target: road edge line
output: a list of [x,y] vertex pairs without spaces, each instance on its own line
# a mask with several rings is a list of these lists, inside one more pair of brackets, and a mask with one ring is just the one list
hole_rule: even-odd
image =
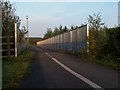
[[55,58],[50,55],[46,52],[45,54],[52,58],[53,62],[54,61],[62,67],[73,75],[75,76],[89,85],[95,89],[101,90],[105,90],[105,89],[95,83],[81,75],[71,69],[60,62]]

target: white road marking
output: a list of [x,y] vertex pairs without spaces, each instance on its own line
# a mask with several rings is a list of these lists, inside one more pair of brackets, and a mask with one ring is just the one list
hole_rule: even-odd
[[49,53],[45,52],[46,55],[49,55],[47,54]]
[[53,57],[49,55],[49,57],[53,58]]
[[45,54],[52,58],[54,58],[46,52]]
[[62,67],[66,70],[72,74],[86,83],[92,87],[96,89],[104,90],[106,89],[104,89],[100,86],[93,82],[81,75],[71,69],[60,62],[58,60],[47,53],[45,54],[52,58],[52,60],[53,60]]

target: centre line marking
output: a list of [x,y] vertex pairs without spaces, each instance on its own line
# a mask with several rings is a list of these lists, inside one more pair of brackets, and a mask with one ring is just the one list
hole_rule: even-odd
[[54,61],[66,70],[72,74],[86,83],[95,89],[104,90],[105,90],[105,89],[93,82],[81,75],[71,69],[60,62],[58,60],[47,53],[45,54],[52,58],[53,62]]
[[49,53],[45,52],[46,55],[49,55],[47,54]]

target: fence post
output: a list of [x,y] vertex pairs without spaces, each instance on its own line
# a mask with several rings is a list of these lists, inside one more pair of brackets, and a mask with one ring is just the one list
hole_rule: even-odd
[[14,26],[15,24],[15,57],[17,57],[17,24],[15,22]]
[[2,6],[1,8],[2,5],[0,1],[0,89],[2,90]]
[[89,24],[87,24],[87,53],[89,53]]

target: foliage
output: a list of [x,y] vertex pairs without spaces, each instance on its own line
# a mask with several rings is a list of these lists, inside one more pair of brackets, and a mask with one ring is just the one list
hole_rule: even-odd
[[67,32],[68,30],[66,25],[63,29],[63,32]]
[[106,31],[104,29],[100,31],[96,30],[90,30],[90,34],[89,39],[90,47],[89,45],[90,53],[91,55],[95,55],[95,56],[99,55],[99,54],[104,47],[104,46],[106,43]]
[[10,57],[10,52],[11,54],[10,50],[11,48],[10,43],[11,41],[14,42],[14,39],[10,39],[10,36],[14,36],[14,30],[15,30],[14,26],[15,22],[17,24],[17,28],[19,28],[20,24],[20,19],[19,18],[15,13],[15,8],[13,8],[12,4],[8,1],[3,2],[5,1],[3,0],[4,1],[0,1],[0,2],[2,9],[2,36],[5,36],[6,38],[6,40],[4,40],[8,43],[7,44],[6,48],[2,48],[5,49],[7,49],[7,56]]
[[15,12],[15,8],[13,8],[11,3],[9,1],[7,2],[1,1],[3,2],[0,2],[2,6],[2,35],[4,35],[8,34],[13,35],[14,29],[14,23],[18,23],[17,24],[18,29],[20,25],[20,20],[18,16],[16,16]]
[[64,26],[64,28],[61,24],[58,28],[56,27],[55,27],[53,32],[50,27],[49,29],[48,27],[47,31],[44,36],[44,39],[46,39],[50,37],[58,35],[66,32],[70,30],[72,30],[76,28],[78,28],[78,26],[71,26],[71,29],[68,29],[67,26]]
[[[15,27],[14,26],[15,22],[17,24],[18,36],[18,42],[23,42],[23,40],[25,37],[24,36],[27,32],[25,27],[24,25],[22,29],[19,29],[21,20],[20,20],[19,16],[17,16],[15,12],[16,10],[10,2],[11,1],[4,1],[4,0],[0,2],[2,6],[1,5],[2,9],[2,34],[3,36],[7,36],[7,40],[8,44],[10,41],[10,36],[13,36],[14,34]],[[7,49],[10,49],[9,44],[7,45]]]
[[51,28],[47,28],[47,32],[44,36],[44,40],[45,39],[49,38],[53,36],[53,32],[52,32]]
[[94,30],[100,30],[101,29],[101,25],[103,25],[105,24],[100,21],[102,20],[101,17],[100,13],[97,14],[89,15],[88,20],[89,23],[91,28]]
[[105,30],[100,26],[104,24],[102,23],[101,22],[101,16],[99,12],[97,15],[95,14],[94,13],[92,17],[90,14],[88,20],[90,27],[89,35],[90,33],[89,37],[89,41],[90,45],[89,47],[90,51],[90,54],[95,56],[99,55],[99,54],[105,43]]
[[33,52],[29,51],[24,51],[21,55],[16,58],[12,58],[6,61],[7,60],[2,61],[3,67],[2,66],[3,71],[2,82],[2,87],[5,88],[10,88],[8,89],[13,88],[19,88],[21,79],[23,79],[27,74],[28,76],[29,71],[28,73],[28,68],[32,60],[33,56]]
[[75,29],[73,28],[75,27],[71,26],[71,30]]
[[25,26],[23,26],[21,30],[18,30],[18,42],[20,42],[20,43],[25,41],[25,34],[29,33],[28,32]]
[[[100,13],[97,14],[89,15],[88,20],[89,26],[90,24],[89,31],[89,37],[86,39],[89,39],[89,53],[87,54],[83,52],[87,50],[81,50],[81,52],[76,54],[82,55],[86,54],[87,55],[91,57],[92,57],[92,61],[95,60],[95,62],[103,65],[112,67],[116,69],[120,68],[120,38],[119,40],[120,36],[120,27],[109,28],[105,26],[105,25],[102,21],[102,19]],[[60,24],[59,28],[55,28],[55,29],[52,33],[52,29],[51,32],[52,34],[53,32],[53,36],[63,33],[69,30],[68,28],[67,30],[67,27],[62,28],[64,27],[61,25]],[[71,29],[72,30],[73,30],[79,27],[77,26],[73,26],[72,24]]]
[[[101,15],[97,14],[99,15],[95,15],[95,13],[93,16],[89,16],[88,21],[90,24],[90,31],[89,40],[90,46],[89,44],[90,54],[91,56],[95,57],[101,59],[99,58],[103,59],[106,58],[114,61],[115,60],[119,60],[120,58],[120,38],[119,40],[120,36],[120,27],[108,28],[104,26],[105,27],[100,26],[104,24],[101,23]],[[108,59],[107,61],[109,61]]]
[[56,27],[55,27],[53,32],[51,29],[52,28],[47,28],[47,31],[44,36],[44,39],[50,38],[50,37],[58,35],[63,33],[67,31],[68,31],[67,26],[64,27],[64,29],[62,25],[61,24],[58,28]]
[[53,33],[54,37],[55,36],[59,34],[60,32],[60,31],[56,26]]
[[107,53],[113,56],[120,57],[120,38],[119,40],[120,36],[120,27],[115,27],[117,28],[111,28],[106,30],[106,43],[107,41],[105,49],[106,53]]

